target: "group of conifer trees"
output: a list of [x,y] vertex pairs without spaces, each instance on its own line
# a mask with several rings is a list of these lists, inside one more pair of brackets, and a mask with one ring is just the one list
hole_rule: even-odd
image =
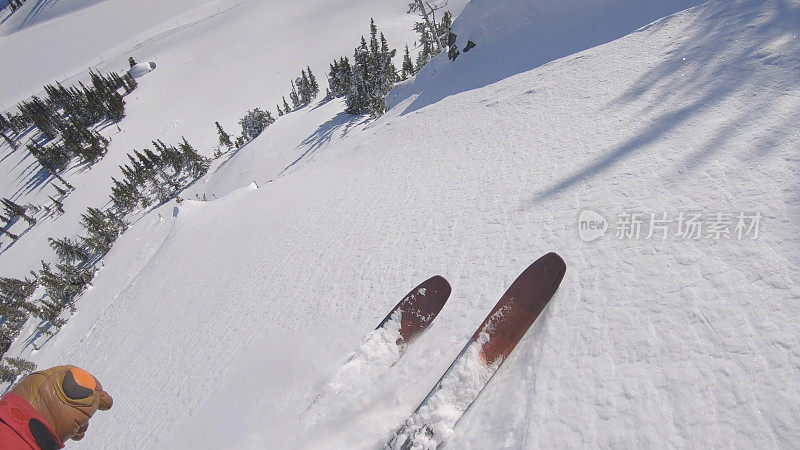
[[[60,316],[66,307],[74,310],[74,301],[91,283],[96,271],[95,265],[111,248],[114,242],[127,228],[126,215],[139,206],[144,208],[156,203],[162,203],[176,197],[181,189],[207,172],[210,162],[198,153],[184,138],[178,146],[168,146],[159,140],[152,142],[155,150],[145,149],[128,155],[129,163],[121,167],[124,178],[121,182],[112,177],[112,191],[111,198],[113,207],[105,210],[89,207],[81,217],[81,224],[84,230],[82,235],[74,239],[66,237],[59,239],[49,238],[48,242],[60,261],[54,264],[41,261],[41,269],[29,272],[33,277],[22,280],[11,278],[0,278],[0,316],[4,319],[0,325],[0,352],[4,352],[13,341],[28,316],[32,315],[44,321],[43,331],[48,333],[50,327],[60,328],[66,321]],[[5,214],[12,220],[20,218],[33,225],[36,219],[29,214],[26,208],[7,199],[1,199]],[[39,286],[43,288],[44,294],[34,301],[30,299]],[[0,372],[11,369],[0,367]]]
[[75,157],[83,163],[91,165],[104,156],[108,146],[108,140],[97,132],[95,127],[103,122],[116,123],[125,118],[125,103],[120,89],[124,90],[125,94],[132,92],[137,86],[137,82],[128,74],[121,76],[114,72],[104,75],[91,71],[91,86],[86,86],[82,82],[77,86],[66,88],[60,84],[44,86],[47,96],[43,99],[35,96],[18,104],[18,113],[0,114],[0,136],[6,141],[13,151],[19,147],[18,141],[33,125],[41,132],[41,139],[33,138],[27,146],[28,150],[40,164],[42,168],[58,179],[69,188],[72,187],[59,175]]
[[[207,172],[210,162],[198,153],[185,139],[177,146],[168,146],[159,140],[153,142],[154,150],[144,149],[128,155],[129,163],[121,167],[123,180],[112,179],[111,199],[113,207],[104,211],[90,207],[80,220],[85,234],[75,239],[49,239],[50,246],[61,261],[53,266],[42,261],[42,268],[23,280],[0,277],[0,315],[4,319],[0,325],[0,351],[5,352],[30,313],[54,327],[61,327],[65,322],[60,316],[65,308],[74,308],[74,301],[90,284],[95,272],[94,266],[127,227],[125,216],[138,207],[144,208],[175,198],[183,188]],[[105,154],[108,141],[91,128],[104,121],[117,122],[124,117],[124,101],[119,89],[129,93],[136,88],[136,81],[128,75],[121,77],[114,73],[104,76],[91,72],[92,86],[65,88],[59,84],[46,86],[47,98],[43,100],[36,97],[19,105],[19,114],[0,115],[0,135],[15,149],[17,143],[7,134],[12,132],[18,137],[33,124],[50,141],[61,140],[46,147],[34,141],[27,148],[45,169],[61,180],[68,190],[73,188],[57,174],[66,167],[74,156],[91,165]],[[354,51],[352,62],[345,56],[331,62],[328,75],[329,89],[325,98],[345,97],[348,114],[382,114],[385,109],[385,97],[395,82],[414,75],[441,50],[427,27],[418,24],[420,51],[414,63],[406,46],[400,75],[391,61],[397,52],[390,48],[385,37],[371,19],[369,41],[362,36],[360,44]],[[270,112],[255,108],[241,118],[242,134],[235,140],[216,122],[220,148],[240,147],[256,137],[276,120]],[[290,103],[283,96],[283,107],[276,105],[279,117],[309,104],[319,94],[319,84],[308,66],[291,84]],[[28,211],[32,206],[20,206],[8,199],[2,199],[3,212],[9,217],[0,216],[6,224],[21,218],[32,227],[37,221]],[[447,11],[437,25],[438,40],[448,42],[452,17]],[[29,300],[40,285],[45,294],[35,302]],[[63,212],[63,203],[51,197],[56,211]],[[63,199],[67,190],[56,186]],[[0,231],[15,239],[5,226]]]
[[283,97],[283,109],[277,104],[278,115],[281,116],[295,110],[307,105],[319,94],[319,86],[315,76],[308,65],[307,68],[301,71],[301,75],[291,82],[292,91],[288,94],[292,103],[291,108],[288,104],[285,97]]
[[[63,187],[54,184],[60,198],[49,197],[53,204],[46,207],[48,213],[64,213],[62,201],[72,187],[60,174],[76,156],[82,163],[93,164],[105,155],[109,142],[94,129],[98,124],[119,122],[125,115],[125,105],[121,89],[126,95],[138,87],[136,82],[130,75],[120,76],[114,72],[104,75],[91,71],[91,86],[83,83],[67,88],[59,84],[45,86],[45,98],[34,97],[19,104],[17,113],[0,114],[0,134],[14,152],[19,148],[18,141],[34,127],[41,133],[30,140],[27,149],[46,171],[62,182]],[[123,212],[90,208],[80,219],[85,233],[76,239],[48,239],[59,260],[58,264],[43,263],[40,270],[30,272],[31,277],[23,280],[0,277],[0,351],[5,351],[18,333],[21,325],[32,315],[44,321],[46,327],[60,327],[65,322],[60,316],[65,307],[73,307],[75,298],[83,292],[90,283],[95,273],[94,264],[108,251],[115,240],[126,229]],[[19,238],[8,230],[16,220],[23,220],[30,226],[34,226],[39,208],[32,205],[20,205],[4,197],[2,204],[0,234],[15,240]],[[176,164],[189,173],[201,171],[208,165],[196,152],[182,151],[177,157],[168,152],[164,159],[180,160]],[[30,300],[39,286],[45,294],[35,300]],[[8,367],[1,366],[0,375],[5,377]]]
[[119,167],[124,177],[122,181],[112,177],[111,200],[117,212],[123,216],[137,207],[146,208],[153,204],[163,203],[177,196],[180,191],[193,181],[207,173],[209,166],[209,160],[201,155],[184,138],[177,147],[172,145],[168,146],[160,140],[153,141],[154,150],[146,149],[134,151],[133,155],[127,154],[130,163]]
[[383,113],[385,109],[385,97],[395,82],[399,79],[396,67],[391,62],[397,51],[390,48],[383,32],[379,33],[375,22],[371,18],[370,27],[370,38],[368,42],[362,35],[360,45],[354,49],[353,63],[346,57],[340,57],[331,63],[328,75],[329,89],[326,97],[345,97],[346,103],[346,113],[354,115],[369,112],[373,115],[378,115]]
[[[254,139],[276,120],[269,110],[265,111],[259,108],[254,108],[246,113],[239,121],[243,133],[234,140],[229,133],[225,131],[219,122],[215,122],[219,139],[219,143],[216,155],[219,156],[223,147],[229,150],[235,147],[239,148]],[[291,89],[289,95],[292,105],[288,103],[284,95],[283,99],[283,107],[276,105],[278,116],[282,116],[310,104],[319,93],[319,86],[315,76],[308,65],[295,80],[290,81]]]
[[[438,53],[431,32],[422,24],[417,24],[414,29],[420,34],[419,41],[421,48],[415,63],[412,61],[408,47],[406,46],[400,75],[392,62],[397,50],[390,49],[383,32],[379,33],[375,22],[371,19],[369,41],[362,36],[360,44],[354,51],[352,62],[346,57],[341,57],[331,62],[328,77],[329,87],[327,98],[345,97],[347,107],[346,112],[353,115],[369,112],[374,116],[382,114],[385,109],[385,98],[396,81],[406,79],[414,74]],[[436,27],[438,33],[446,39],[450,32],[452,17],[448,10]]]
[[26,0],[8,0],[9,6],[10,7],[12,12],[16,11],[17,10],[21,7],[22,7]]

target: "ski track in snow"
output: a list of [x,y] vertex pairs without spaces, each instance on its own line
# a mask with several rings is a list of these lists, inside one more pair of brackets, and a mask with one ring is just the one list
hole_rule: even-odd
[[[164,205],[135,224],[115,246],[93,288],[80,300],[78,315],[33,358],[40,367],[69,362],[90,368],[116,398],[113,411],[97,414],[85,439],[73,448],[376,448],[385,444],[429,391],[506,288],[529,263],[548,251],[557,251],[568,265],[560,290],[443,445],[447,448],[600,448],[725,447],[788,448],[800,441],[799,357],[800,273],[798,136],[800,103],[796,2],[714,1],[656,22],[621,39],[408,112],[410,97],[375,121],[342,121],[339,101],[287,115],[189,193],[221,192],[219,200]],[[299,418],[319,387],[404,293],[396,289],[422,280],[439,272],[453,285],[452,296],[431,327],[372,388],[356,394],[370,400],[353,416],[307,430]],[[676,214],[682,211],[763,213],[762,234],[758,240],[614,239],[613,215],[627,211]],[[613,228],[596,242],[578,239],[576,220],[584,207],[604,214]],[[316,124],[323,135],[299,144]],[[335,395],[353,387],[330,388]],[[260,188],[244,188],[256,178]]]

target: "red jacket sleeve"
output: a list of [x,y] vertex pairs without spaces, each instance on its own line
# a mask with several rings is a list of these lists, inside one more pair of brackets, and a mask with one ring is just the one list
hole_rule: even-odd
[[4,450],[48,450],[64,448],[64,444],[55,435],[46,420],[20,395],[10,392],[0,400],[0,447]]

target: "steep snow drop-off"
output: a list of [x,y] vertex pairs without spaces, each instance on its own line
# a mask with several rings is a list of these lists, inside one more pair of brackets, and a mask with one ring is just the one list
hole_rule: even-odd
[[[224,13],[218,14],[215,2],[193,6],[182,0],[159,6],[145,2],[122,2],[115,14],[97,16],[97,10],[119,4],[119,0],[106,0],[97,4],[0,39],[0,61],[13,61],[0,77],[0,89],[27,98],[31,93],[12,88],[15,79],[37,88],[57,75],[48,73],[76,66],[85,69],[77,52],[99,52],[117,45],[120,39],[139,37],[143,44],[130,53],[102,53],[106,62],[101,70],[127,71],[129,55],[139,63],[156,62],[156,69],[139,79],[139,87],[126,98],[126,116],[118,128],[112,125],[100,131],[112,140],[107,156],[89,170],[84,166],[73,166],[64,174],[77,189],[64,200],[65,215],[41,221],[29,231],[21,220],[9,230],[22,238],[11,246],[8,238],[0,235],[0,276],[23,277],[53,255],[46,240],[51,237],[75,236],[82,232],[79,221],[88,206],[102,207],[108,204],[112,177],[123,179],[118,166],[129,163],[125,155],[151,146],[155,138],[174,145],[184,137],[203,154],[211,157],[218,142],[215,120],[234,136],[242,133],[238,120],[250,109],[270,110],[277,118],[276,105],[291,90],[290,81],[309,65],[325,91],[325,74],[333,58],[352,53],[361,36],[368,33],[371,16],[395,49],[414,42],[413,16],[406,14],[406,5],[392,0],[320,0],[297,2],[292,0],[230,1],[219,2]],[[3,141],[0,145],[0,194],[22,204],[49,205],[48,194],[58,197],[48,178],[24,147],[12,153]],[[276,153],[289,152],[296,159],[295,146],[319,126],[314,118],[304,129],[291,131],[279,147],[258,152],[272,158]],[[151,21],[170,11],[177,15],[180,4],[189,9],[178,16],[183,26],[177,28],[174,17],[165,22],[165,32]],[[455,0],[447,6],[457,13],[466,0]],[[209,18],[186,27],[184,18],[201,19],[206,12]],[[105,26],[113,29],[115,38],[101,38]],[[235,181],[231,189],[254,180]],[[67,0],[48,0],[48,6]],[[35,34],[37,39],[22,36],[26,33]],[[37,0],[27,0],[26,8]],[[233,3],[240,5],[225,12]],[[217,195],[230,192],[221,188]],[[157,11],[150,15],[148,7]]]
[[[429,390],[519,271],[547,251],[559,251],[567,263],[567,275],[550,305],[457,426],[448,448],[658,447],[790,447],[800,440],[800,340],[800,240],[795,231],[800,223],[798,132],[800,128],[799,7],[795,1],[711,1],[665,18],[614,41],[571,54],[530,70],[508,63],[506,41],[486,39],[450,66],[442,55],[416,79],[394,94],[395,107],[376,121],[347,117],[339,100],[288,114],[190,191],[218,200],[165,205],[136,223],[113,249],[93,288],[79,302],[77,316],[37,354],[17,344],[16,352],[44,366],[69,362],[90,368],[115,397],[114,410],[96,415],[85,439],[75,448],[376,448],[386,441]],[[336,383],[328,383],[346,357],[408,289],[437,272],[453,284],[452,296],[430,329],[373,388],[338,402],[316,426],[306,427],[299,417],[315,396]],[[648,237],[650,214],[675,220],[683,213],[700,213],[705,227],[718,213],[760,215],[759,234],[719,239],[676,235],[677,222]],[[610,229],[590,243],[578,237],[578,216],[586,208],[604,217]],[[617,236],[619,218],[634,211],[645,216],[640,236]],[[482,22],[487,30],[501,29],[479,20],[480,2],[460,16],[455,28]],[[531,17],[511,11],[491,19],[523,30]],[[607,24],[621,35],[644,23]],[[456,82],[446,97],[437,93],[446,80]],[[475,83],[468,68],[485,67]]]

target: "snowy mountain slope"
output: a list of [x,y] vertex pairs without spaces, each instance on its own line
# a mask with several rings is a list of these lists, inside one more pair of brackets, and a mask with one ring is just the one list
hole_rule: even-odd
[[[112,139],[108,155],[91,169],[73,168],[69,173],[70,182],[79,189],[65,200],[66,214],[53,221],[44,221],[26,233],[19,242],[8,248],[8,238],[0,238],[0,272],[2,276],[23,277],[52,254],[47,244],[47,237],[74,236],[81,231],[78,223],[87,206],[99,207],[108,203],[112,176],[120,178],[118,166],[127,162],[126,154],[134,150],[152,146],[152,140],[161,139],[166,143],[178,143],[184,135],[201,153],[211,156],[217,143],[215,121],[219,121],[231,135],[242,132],[238,122],[247,110],[257,107],[275,112],[275,105],[291,88],[289,82],[309,65],[323,85],[329,62],[335,57],[351,54],[361,35],[368,33],[370,16],[374,18],[391,43],[399,48],[405,43],[414,44],[413,17],[406,14],[405,5],[389,0],[378,2],[325,1],[301,2],[271,0],[267,2],[247,2],[222,14],[216,14],[217,4],[184,3],[185,11],[209,12],[210,18],[189,27],[182,27],[150,40],[141,39],[142,45],[131,53],[119,53],[102,66],[103,70],[126,70],[128,56],[132,55],[139,61],[156,61],[157,69],[139,79],[140,87],[126,98],[126,118],[120,123],[121,133],[113,126],[103,132]],[[13,46],[26,54],[40,53],[45,61],[35,64],[32,58],[22,58],[18,67],[6,73],[10,79],[16,77],[27,82],[57,67],[58,53],[63,33],[75,33],[74,51],[95,51],[94,47],[83,49],[83,39],[97,41],[104,26],[111,27],[117,20],[97,18],[97,8],[112,7],[117,1],[107,0],[100,4],[0,39],[0,58],[15,58],[2,47],[8,39],[35,32],[48,46],[24,37]],[[8,149],[3,142],[0,166],[0,193],[20,203],[49,204],[48,195],[54,195],[54,189],[39,176],[39,167],[23,148],[6,157]],[[131,39],[140,28],[145,37],[156,18],[179,12],[179,2],[166,7],[149,6],[161,13],[149,16],[147,5],[133,6],[126,4],[117,11],[126,18],[115,39]],[[73,64],[81,58],[78,54],[66,52],[64,56]],[[21,222],[10,230],[22,235],[26,227]],[[448,5],[457,13],[464,0]],[[119,41],[99,41],[109,46]],[[14,87],[0,82],[0,89]],[[220,3],[222,8],[234,2]],[[308,34],[305,27],[316,31]],[[179,17],[192,17],[186,13]]]
[[[428,66],[417,76],[417,80],[396,89],[386,103],[396,104],[412,95],[420,94],[408,110],[415,110],[455,93],[485,86],[507,77],[571,54],[617,39],[657,19],[699,4],[703,0],[675,0],[667,2],[656,0],[618,0],[596,1],[574,0],[542,0],[538,1],[512,0],[500,2],[489,0],[472,0],[465,9],[465,13],[453,24],[453,32],[457,34],[456,44],[463,54],[452,63],[443,57]],[[476,46],[467,53],[462,52],[471,40]]]
[[[456,429],[450,448],[655,447],[790,447],[800,439],[798,375],[799,256],[798,139],[800,102],[797,27],[800,6],[790,1],[711,1],[661,20],[620,39],[487,84],[415,106],[412,94],[375,122],[344,118],[338,101],[284,117],[193,189],[217,200],[165,205],[135,224],[113,249],[93,288],[79,302],[79,313],[42,350],[34,353],[19,340],[13,350],[43,366],[71,362],[91,368],[115,397],[114,410],[96,415],[86,439],[74,448],[297,448],[374,448],[385,442],[434,383],[508,285],[535,257],[557,250],[568,263],[565,280],[550,305]],[[452,283],[453,295],[430,329],[383,378],[379,387],[354,399],[360,414],[337,415],[354,407],[344,399],[321,428],[303,429],[297,419],[324,381],[410,287],[438,272]],[[670,236],[616,238],[618,217],[628,212],[653,213],[675,219],[681,212],[762,214],[757,239]],[[581,240],[577,220],[585,208],[605,216],[610,230],[596,241]],[[409,92],[424,92],[434,84],[421,75]],[[499,61],[485,60],[499,75],[510,70]],[[452,70],[452,79],[467,79],[469,73]]]

